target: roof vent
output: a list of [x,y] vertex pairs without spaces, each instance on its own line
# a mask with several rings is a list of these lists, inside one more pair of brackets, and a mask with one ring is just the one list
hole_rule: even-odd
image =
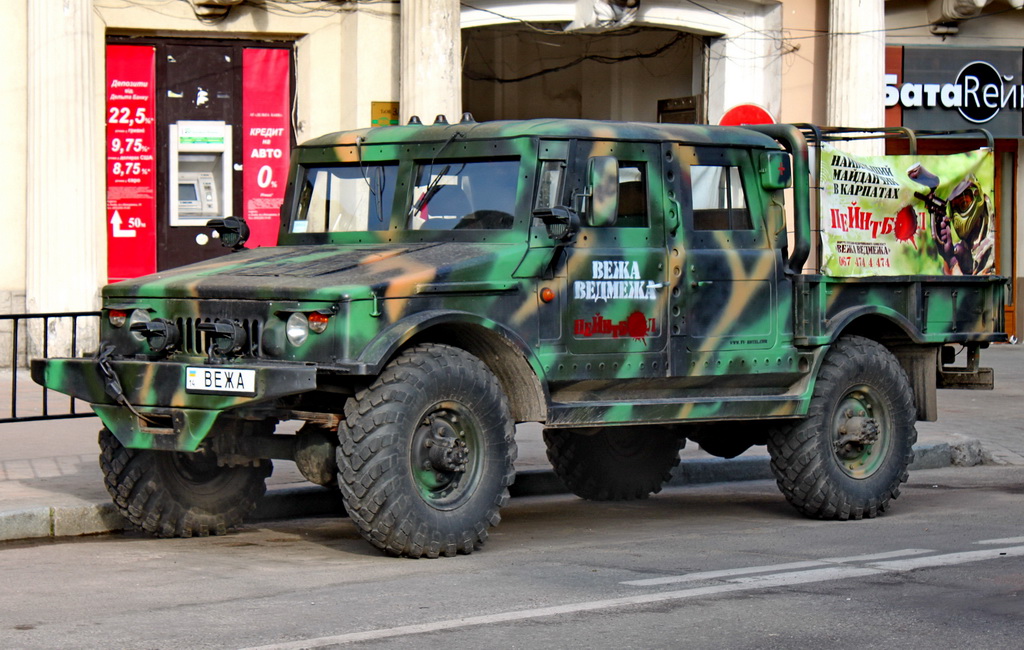
[[447,125],[448,123],[446,116],[444,114],[440,114],[436,116],[434,121],[434,125]]
[[471,123],[475,123],[476,121],[473,116],[470,112],[463,112],[460,122],[462,124]]
[[411,125],[422,125],[422,122],[418,115],[414,115],[409,118],[408,124]]

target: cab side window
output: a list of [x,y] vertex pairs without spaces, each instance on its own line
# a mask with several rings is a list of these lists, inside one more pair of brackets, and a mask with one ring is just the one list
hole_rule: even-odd
[[646,227],[648,223],[648,193],[646,167],[644,162],[619,161],[619,200],[616,227]]
[[694,229],[699,230],[750,230],[754,228],[744,191],[739,167],[730,165],[690,165],[693,208]]

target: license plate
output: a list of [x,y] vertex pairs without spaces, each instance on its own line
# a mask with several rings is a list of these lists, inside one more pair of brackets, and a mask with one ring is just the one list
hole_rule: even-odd
[[256,371],[251,369],[241,369],[210,367],[186,367],[185,391],[208,393],[256,395]]

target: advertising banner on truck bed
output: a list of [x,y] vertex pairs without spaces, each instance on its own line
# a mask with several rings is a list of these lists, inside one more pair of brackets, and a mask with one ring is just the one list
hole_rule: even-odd
[[820,221],[822,244],[821,273],[837,277],[858,277],[884,275],[980,275],[995,273],[994,157],[991,150],[985,149],[950,155],[859,156],[846,153],[829,145],[821,146],[821,204]]

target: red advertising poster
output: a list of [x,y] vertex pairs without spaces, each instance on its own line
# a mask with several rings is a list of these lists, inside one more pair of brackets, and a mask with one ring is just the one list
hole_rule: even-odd
[[283,201],[288,172],[290,148],[290,98],[289,51],[285,49],[268,49],[246,48],[243,55],[243,111],[242,128],[244,216],[251,230],[248,247],[276,245],[280,218],[280,207]]
[[155,68],[155,48],[148,46],[108,45],[106,49],[106,126],[108,271],[109,282],[114,282],[156,272],[156,179]]

